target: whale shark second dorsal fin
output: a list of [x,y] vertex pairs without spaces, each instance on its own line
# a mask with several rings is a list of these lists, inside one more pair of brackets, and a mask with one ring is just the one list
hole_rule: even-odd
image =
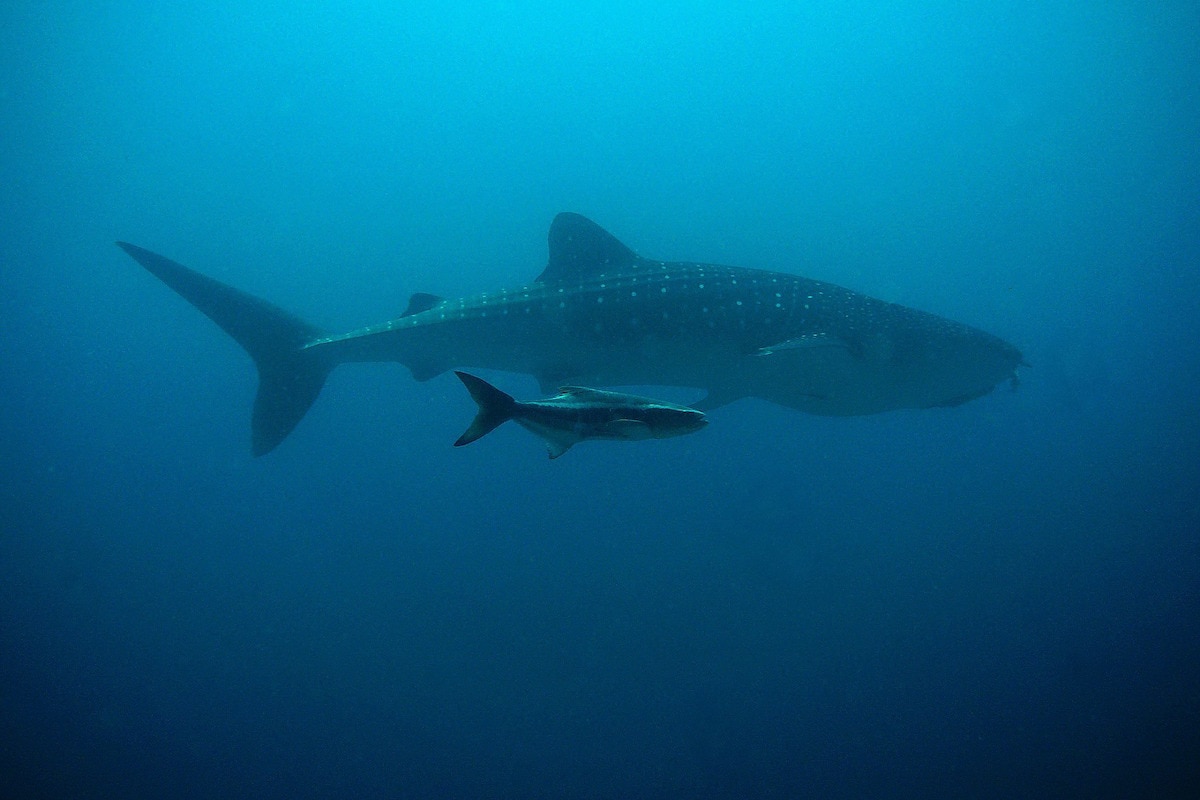
[[547,266],[537,278],[538,282],[549,283],[578,280],[608,272],[620,271],[638,264],[641,260],[637,254],[597,224],[579,214],[564,212],[557,215],[553,221],[548,234],[549,258]]
[[429,310],[445,302],[445,299],[439,296],[427,293],[418,292],[413,294],[410,299],[407,307],[400,317],[406,317]]

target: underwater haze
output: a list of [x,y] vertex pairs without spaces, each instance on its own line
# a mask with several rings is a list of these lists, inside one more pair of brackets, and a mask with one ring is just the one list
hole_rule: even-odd
[[[1200,57],[1200,8],[1194,3],[967,2],[667,3],[6,3],[0,23],[0,795],[27,798],[318,798],[1193,797],[1200,785]],[[396,363],[340,366],[294,433],[268,456],[250,457],[254,364],[220,329],[112,245],[129,240],[275,303],[328,330],[346,330],[399,316],[414,291],[453,297],[531,282],[546,265],[546,228],[560,210],[585,214],[643,255],[793,272],[977,326],[1022,349],[1021,383],[957,407],[830,419],[747,399],[712,411],[704,431],[660,442],[584,442],[552,462],[538,440],[511,423],[466,448],[452,448],[476,409],[452,372],[421,383]],[[485,378],[522,400],[542,396],[531,377],[485,370]],[[639,386],[639,393],[690,403],[699,392]]]

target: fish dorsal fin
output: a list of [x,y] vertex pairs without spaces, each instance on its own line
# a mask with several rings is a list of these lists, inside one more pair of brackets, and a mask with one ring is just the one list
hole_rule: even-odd
[[425,293],[415,293],[410,298],[407,308],[400,316],[404,317],[427,311],[445,302],[445,299],[436,295]]
[[636,253],[595,223],[579,214],[564,212],[557,215],[553,221],[548,234],[549,252],[548,264],[537,280],[544,283],[550,283],[576,280],[607,272],[614,272],[636,265],[640,260]]
[[617,393],[585,387],[575,386],[562,386],[557,389],[557,393],[559,397],[568,397],[583,402],[596,402],[611,401]]

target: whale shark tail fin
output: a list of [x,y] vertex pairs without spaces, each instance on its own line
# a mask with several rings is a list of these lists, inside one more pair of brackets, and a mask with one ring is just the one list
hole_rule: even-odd
[[255,457],[272,451],[297,425],[319,394],[329,373],[335,365],[322,354],[319,348],[305,349],[305,345],[322,335],[322,331],[273,304],[203,275],[155,253],[125,242],[117,242],[118,246],[152,274],[207,316],[240,344],[253,359],[258,371],[259,383],[252,414],[252,452]]

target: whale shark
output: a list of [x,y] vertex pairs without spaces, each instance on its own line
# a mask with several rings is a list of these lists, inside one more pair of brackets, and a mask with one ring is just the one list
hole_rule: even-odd
[[548,232],[549,260],[539,276],[524,285],[453,299],[426,293],[413,294],[404,312],[392,320],[342,333],[327,332],[265,300],[215,280],[156,253],[125,242],[116,243],[138,263],[216,323],[248,352],[256,365],[259,379],[251,419],[251,451],[257,457],[272,451],[292,432],[319,394],[332,368],[347,362],[400,362],[421,382],[456,368],[482,368],[533,375],[545,394],[562,385],[689,387],[707,392],[693,407],[704,412],[750,396],[814,414],[844,416],[958,405],[991,392],[1000,382],[1015,381],[1023,357],[1014,345],[975,327],[824,282],[782,272],[693,262],[667,262],[641,256],[597,224],[576,213],[557,214]]
[[519,401],[475,375],[455,370],[456,374],[480,408],[471,425],[455,443],[456,447],[472,443],[510,419],[543,439],[551,459],[556,459],[578,442],[599,439],[627,441],[670,438],[698,431],[707,424],[706,414],[693,408],[635,395],[575,386],[560,387],[553,397],[532,401]]

